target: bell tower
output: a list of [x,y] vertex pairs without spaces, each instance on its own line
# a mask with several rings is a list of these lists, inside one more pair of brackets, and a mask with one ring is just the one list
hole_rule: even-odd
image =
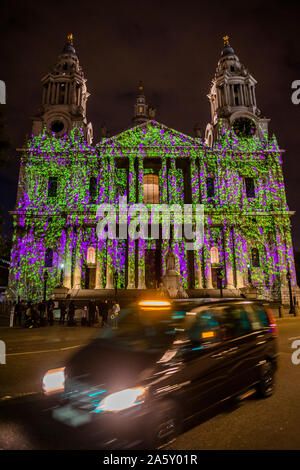
[[38,111],[37,115],[32,118],[33,122],[32,129],[33,135],[37,135],[41,133],[44,125],[57,136],[60,137],[69,132],[74,127],[82,127],[86,138],[89,144],[92,142],[93,134],[92,123],[87,123],[86,112],[86,105],[89,95],[86,85],[86,81],[73,44],[73,35],[69,33],[64,47],[55,65],[51,71],[41,79],[42,87],[42,104]]
[[146,99],[144,93],[144,88],[141,81],[140,83],[139,81],[138,89],[138,93],[134,107],[134,115],[132,120],[134,125],[136,125],[140,124],[149,120],[148,103],[147,105]]
[[208,97],[211,105],[211,122],[207,125],[205,135],[205,143],[211,147],[218,138],[221,127],[232,128],[239,137],[249,138],[254,135],[261,136],[268,133],[268,124],[270,120],[262,117],[256,102],[255,87],[257,82],[244,65],[242,64],[229,42],[229,38],[227,35],[223,37],[224,43],[224,47],[221,53]]

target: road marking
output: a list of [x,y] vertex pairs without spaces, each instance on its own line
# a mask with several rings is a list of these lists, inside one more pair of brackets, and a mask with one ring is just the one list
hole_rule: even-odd
[[76,348],[83,346],[84,345],[75,345],[77,346],[72,346],[63,348],[55,349],[44,350],[36,351],[31,351],[14,353],[10,353],[6,354],[6,357],[11,356],[25,355],[34,354],[47,353],[52,352],[63,351]]

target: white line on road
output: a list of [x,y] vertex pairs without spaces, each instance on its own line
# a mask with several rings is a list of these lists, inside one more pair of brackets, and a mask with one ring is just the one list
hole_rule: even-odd
[[14,353],[10,353],[6,354],[6,357],[10,356],[27,355],[32,354],[47,353],[52,352],[63,351],[80,347],[83,345],[75,345],[77,346],[64,347],[66,348],[53,349],[37,351],[31,351]]

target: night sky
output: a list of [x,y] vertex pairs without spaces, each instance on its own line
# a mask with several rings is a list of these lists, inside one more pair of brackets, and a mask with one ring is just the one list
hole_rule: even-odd
[[280,146],[284,149],[284,171],[289,209],[299,211],[292,218],[294,247],[300,251],[299,149],[300,145],[300,107],[291,103],[291,82],[300,78],[299,22],[300,2],[285,1],[281,6],[274,2],[255,2],[250,0],[238,2],[151,1],[107,1],[103,2],[52,0],[49,2],[1,2],[0,23],[0,78],[6,82],[7,90],[6,120],[12,145],[10,164],[0,173],[0,196],[8,233],[11,226],[11,219],[7,212],[14,208],[18,173],[18,159],[15,149],[22,146],[26,134],[31,132],[30,116],[35,114],[41,101],[41,77],[50,71],[63,47],[67,33],[73,33],[75,48],[85,75],[90,96],[87,106],[88,120],[94,124],[94,144],[100,139],[100,128],[104,120],[112,135],[130,126],[138,81],[143,80],[147,101],[157,109],[156,120],[179,131],[192,135],[195,123],[200,123],[203,134],[210,117],[210,108],[207,95],[223,45],[222,37],[227,33],[230,37],[230,42],[236,53],[258,82],[256,89],[257,104],[265,117],[271,118],[270,129],[277,137]]

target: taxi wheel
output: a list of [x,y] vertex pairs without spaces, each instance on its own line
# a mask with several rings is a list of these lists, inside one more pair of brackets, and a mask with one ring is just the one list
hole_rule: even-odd
[[261,366],[260,371],[260,381],[257,386],[257,395],[261,398],[265,398],[269,397],[273,394],[274,390],[274,368],[271,362],[267,361]]
[[152,448],[159,448],[165,445],[172,440],[176,438],[180,431],[180,425],[181,421],[180,416],[181,414],[176,403],[171,400],[162,402],[159,406],[159,408],[155,414],[154,423],[153,421],[150,430],[149,428],[150,433],[147,444]]

